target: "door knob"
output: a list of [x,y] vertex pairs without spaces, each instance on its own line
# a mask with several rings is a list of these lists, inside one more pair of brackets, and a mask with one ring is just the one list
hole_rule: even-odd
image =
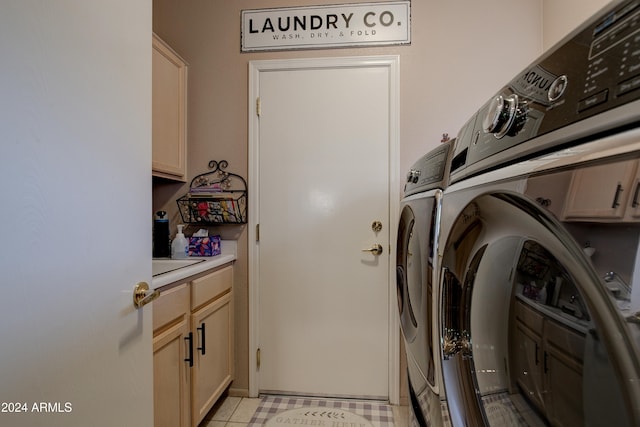
[[378,255],[382,254],[383,250],[382,246],[381,245],[376,243],[370,248],[361,250],[364,252],[369,252],[373,254],[374,255]]
[[145,282],[140,282],[134,287],[133,302],[135,307],[140,308],[145,305],[156,299],[160,294],[158,290],[154,290],[151,294],[146,292],[149,291],[149,285]]

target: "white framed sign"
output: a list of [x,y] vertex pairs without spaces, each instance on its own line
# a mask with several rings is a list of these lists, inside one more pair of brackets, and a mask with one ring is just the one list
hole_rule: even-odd
[[368,46],[411,44],[410,17],[410,1],[383,2],[336,5],[243,10],[241,14],[241,52],[273,50],[282,50]]

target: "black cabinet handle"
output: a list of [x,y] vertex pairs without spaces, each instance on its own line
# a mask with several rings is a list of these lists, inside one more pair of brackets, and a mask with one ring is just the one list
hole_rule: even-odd
[[189,356],[183,360],[186,362],[189,362],[189,366],[193,368],[193,333],[189,332],[188,336],[183,339],[189,343],[188,346],[188,352]]
[[620,205],[619,200],[620,194],[622,191],[622,185],[619,183],[618,183],[614,197],[613,203],[612,204],[612,208],[616,208]]
[[632,205],[633,208],[637,208],[640,204],[638,200],[640,193],[640,182],[639,180],[636,184]]
[[201,346],[196,348],[198,349],[196,350],[200,350],[202,355],[205,355],[206,350],[205,337],[205,322],[200,325],[202,326],[197,328],[198,331],[201,331],[201,338],[200,340]]
[[535,346],[535,365],[537,366],[539,363],[539,355],[538,357],[539,351],[539,347],[536,341]]

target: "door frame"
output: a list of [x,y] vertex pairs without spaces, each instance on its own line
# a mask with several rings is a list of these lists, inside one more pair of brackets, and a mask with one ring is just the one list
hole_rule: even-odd
[[256,226],[259,222],[259,135],[258,98],[260,91],[260,72],[289,71],[309,69],[330,69],[384,67],[389,70],[389,149],[388,153],[389,169],[389,254],[390,258],[388,276],[388,325],[389,361],[388,368],[389,400],[391,404],[398,404],[400,399],[400,341],[396,299],[394,262],[396,249],[394,244],[396,240],[400,192],[399,149],[400,133],[400,98],[400,59],[398,55],[380,56],[341,57],[277,60],[258,60],[249,62],[248,121],[248,145],[249,201],[248,226],[248,253],[249,347],[249,397],[257,397],[259,392],[258,386],[257,351],[258,347],[259,313],[258,272],[259,248],[256,242],[257,233]]

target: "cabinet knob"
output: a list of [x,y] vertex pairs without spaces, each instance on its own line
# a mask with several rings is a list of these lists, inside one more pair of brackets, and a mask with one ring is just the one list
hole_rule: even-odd
[[206,353],[206,337],[205,330],[206,324],[203,322],[201,325],[201,327],[197,327],[197,330],[201,332],[200,343],[202,344],[196,349],[202,352],[200,353],[203,355],[207,354]]
[[614,209],[618,207],[620,205],[619,200],[621,194],[623,190],[622,184],[618,183],[614,196],[614,200],[613,200],[611,208]]
[[189,367],[193,367],[194,362],[193,347],[193,334],[194,333],[190,332],[189,333],[184,339],[188,346],[187,349],[188,353],[188,357],[184,359],[184,361],[189,363]]
[[640,181],[636,183],[636,186],[633,199],[632,206],[633,208],[637,208],[640,204],[639,202],[640,190]]

